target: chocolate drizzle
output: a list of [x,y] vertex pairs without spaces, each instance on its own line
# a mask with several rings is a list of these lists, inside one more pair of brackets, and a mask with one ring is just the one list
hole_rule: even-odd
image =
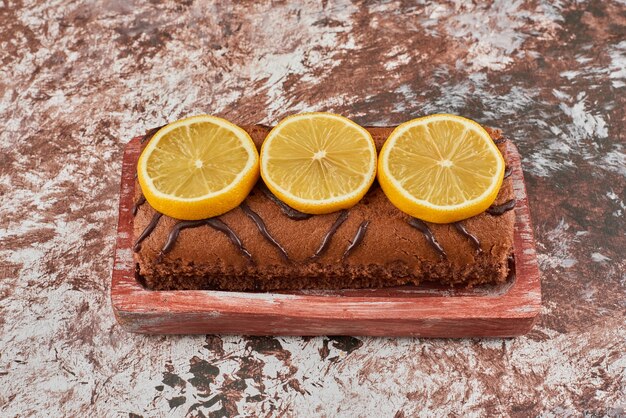
[[507,141],[509,139],[504,136],[498,139],[494,139],[493,142],[497,145],[501,144]]
[[214,229],[219,231],[225,234],[230,240],[239,250],[243,255],[251,261],[253,261],[252,255],[243,245],[240,239],[234,231],[226,224],[218,218],[211,218],[204,221]]
[[261,188],[265,195],[280,208],[283,213],[284,214],[291,219],[296,220],[305,220],[310,218],[314,215],[303,213],[292,208],[283,202],[274,195],[267,187],[263,186]]
[[132,208],[132,215],[135,216],[137,215],[139,207],[145,203],[146,201],[145,196],[142,194],[139,198],[134,204]]
[[417,229],[422,232],[424,236],[434,250],[442,257],[447,257],[447,255],[443,248],[433,235],[432,232],[425,222],[416,218],[411,218],[408,222],[411,226]]
[[278,249],[283,257],[287,260],[289,260],[289,257],[286,251],[281,245],[269,232],[261,216],[252,210],[245,201],[241,203],[240,207],[247,216],[255,223],[261,234],[265,239]]
[[141,249],[141,245],[142,241],[146,239],[150,235],[157,225],[162,215],[162,214],[158,212],[154,214],[152,219],[138,238],[133,247],[133,251],[137,252]]
[[515,208],[516,203],[516,199],[511,199],[500,205],[493,205],[486,210],[487,213],[493,216],[499,216]]
[[508,178],[512,173],[512,168],[510,167],[506,167],[503,178],[504,179]]
[[324,253],[327,249],[329,245],[332,238],[340,226],[344,223],[348,216],[348,210],[342,210],[338,217],[324,236],[320,245],[317,250],[311,258],[313,259],[318,257]]
[[248,260],[253,261],[252,255],[243,245],[242,241],[230,227],[218,218],[208,218],[208,219],[192,221],[180,221],[173,227],[169,235],[166,243],[159,254],[159,261],[162,256],[172,250],[178,237],[183,229],[198,227],[203,225],[207,225],[225,234],[229,239]]
[[143,144],[147,141],[151,139],[156,133],[157,132],[166,125],[162,125],[148,130],[143,136],[140,140],[140,143]]
[[358,228],[355,235],[351,241],[349,245],[345,251],[342,258],[343,259],[347,258],[351,252],[361,243],[364,238],[366,232],[369,224],[369,221],[366,220],[361,223]]
[[178,237],[180,233],[183,229],[196,227],[206,224],[205,220],[196,220],[194,221],[182,221],[178,223],[173,227],[168,236],[167,240],[165,244],[161,250],[161,254],[166,254],[172,250]]
[[469,232],[461,222],[455,222],[453,225],[461,235],[465,236],[473,245],[476,251],[478,252],[482,252],[481,245],[480,247],[480,242],[476,236]]

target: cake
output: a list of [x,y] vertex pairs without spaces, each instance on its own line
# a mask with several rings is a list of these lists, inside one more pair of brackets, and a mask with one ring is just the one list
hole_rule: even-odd
[[[260,180],[240,206],[219,217],[196,221],[181,221],[156,212],[143,198],[139,185],[135,186],[134,229],[134,258],[139,279],[150,290],[209,289],[239,291],[363,288],[415,285],[425,282],[466,286],[501,283],[507,280],[513,251],[514,193],[508,169],[495,202],[487,211],[466,220],[448,224],[428,223],[412,217],[397,209],[387,198],[376,181],[363,199],[352,208],[324,215],[309,215],[294,210],[275,197]],[[270,128],[263,125],[243,126],[259,149]],[[368,128],[379,151],[393,128]],[[486,129],[507,161],[503,138],[500,130]],[[153,130],[143,138],[149,140]]]

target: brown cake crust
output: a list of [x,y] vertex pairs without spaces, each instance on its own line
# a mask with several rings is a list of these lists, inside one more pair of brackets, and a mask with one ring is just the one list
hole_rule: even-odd
[[[442,257],[420,231],[409,225],[410,217],[393,206],[375,182],[364,198],[347,212],[347,218],[337,229],[324,253],[318,257],[312,258],[325,236],[341,214],[316,215],[304,220],[293,220],[286,216],[277,204],[269,200],[260,181],[246,200],[247,205],[262,219],[269,233],[287,252],[289,260],[261,233],[253,220],[239,207],[219,217],[234,232],[251,255],[251,260],[223,233],[207,225],[182,230],[170,252],[163,254],[162,250],[174,226],[180,221],[163,215],[150,235],[141,243],[134,255],[140,277],[148,288],[158,290],[195,289],[248,290],[361,288],[392,286],[432,281],[448,285],[468,285],[504,282],[509,274],[508,258],[512,254],[514,210],[498,216],[483,213],[460,223],[479,240],[482,251],[478,252],[470,240],[459,232],[453,224],[426,224],[447,254]],[[138,208],[134,224],[135,241],[154,217],[155,210],[147,202]],[[242,127],[250,134],[258,149],[269,130],[268,126],[256,125]],[[501,204],[513,199],[512,181],[509,177],[504,181],[495,203]],[[379,150],[393,128],[368,128]],[[346,250],[365,221],[369,221],[361,242],[345,257]],[[489,129],[493,140],[501,139],[501,131]],[[141,190],[136,183],[135,198],[140,200]],[[499,145],[504,157],[508,161],[504,148]]]

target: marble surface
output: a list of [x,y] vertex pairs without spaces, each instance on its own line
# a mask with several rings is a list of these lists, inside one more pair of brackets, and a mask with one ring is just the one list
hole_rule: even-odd
[[[623,416],[626,412],[626,221],[626,2],[620,1],[452,1],[414,6],[407,2],[265,2],[231,6],[190,0],[167,2],[0,0],[0,416],[235,416],[521,416]],[[366,125],[389,125],[432,112],[453,112],[505,130],[522,152],[536,235],[544,297],[542,317],[529,335],[513,339],[434,340],[383,338],[251,338],[236,336],[144,336],[127,334],[114,322],[109,297],[122,151],[127,140],[149,128],[192,114],[213,113],[239,123],[274,123],[287,114],[314,110],[338,112]]]

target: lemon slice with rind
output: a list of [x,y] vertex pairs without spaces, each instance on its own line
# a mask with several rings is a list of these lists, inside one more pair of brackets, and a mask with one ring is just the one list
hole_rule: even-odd
[[389,199],[397,208],[414,217],[434,223],[450,223],[474,216],[486,210],[494,201],[502,184],[505,166],[502,156],[489,135],[477,122],[459,116],[444,114],[438,114],[412,120],[398,126],[390,135],[381,149],[378,165],[378,179],[381,187]]
[[268,134],[261,149],[261,175],[267,186],[278,198],[291,207],[302,212],[312,214],[324,214],[352,207],[363,197],[375,179],[376,167],[376,150],[372,137],[368,131],[345,117],[328,113],[304,113],[285,118]]
[[250,137],[244,130],[222,118],[206,115],[201,115],[180,120],[161,128],[152,138],[141,154],[137,164],[138,179],[145,198],[155,210],[171,217],[186,220],[198,220],[220,215],[238,206],[248,195],[259,176],[259,161],[257,149]]

